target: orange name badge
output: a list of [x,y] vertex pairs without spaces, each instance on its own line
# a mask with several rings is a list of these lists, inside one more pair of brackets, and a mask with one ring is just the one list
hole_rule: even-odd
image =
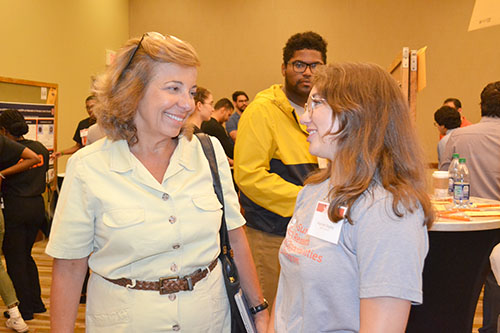
[[82,145],[85,146],[87,145],[88,127],[87,129],[84,129],[80,130],[80,136],[82,140]]
[[341,220],[335,223],[330,220],[328,216],[328,212],[329,202],[319,201],[318,202],[312,218],[311,224],[308,230],[307,234],[314,237],[327,241],[334,244],[338,244],[339,239],[344,220]]

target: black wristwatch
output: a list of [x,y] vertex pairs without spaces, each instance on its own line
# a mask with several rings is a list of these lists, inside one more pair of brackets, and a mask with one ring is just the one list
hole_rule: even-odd
[[254,315],[261,311],[262,311],[268,308],[269,305],[266,299],[264,299],[263,303],[260,304],[254,307],[252,307],[249,309],[252,314]]

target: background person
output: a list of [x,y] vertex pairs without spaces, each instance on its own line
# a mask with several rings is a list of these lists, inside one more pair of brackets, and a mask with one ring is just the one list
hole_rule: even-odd
[[[472,125],[472,123],[466,119],[462,112],[462,104],[460,100],[456,98],[448,98],[444,100],[443,105],[443,106],[447,106],[451,107],[455,109],[460,113],[461,117],[461,123],[460,127],[464,127]],[[442,134],[440,134],[440,139],[441,139],[445,136]]]
[[[443,161],[440,170],[448,170],[453,153],[458,153],[461,158],[465,158],[470,174],[470,196],[500,200],[500,81],[487,84],[481,93],[481,119],[479,123],[464,128],[456,129],[450,137],[446,146]],[[497,333],[498,319],[500,315],[500,288],[490,268],[485,282],[483,304],[483,326],[479,329],[479,333]],[[492,249],[500,240],[500,232],[495,243],[490,245]]]
[[[193,109],[199,60],[192,46],[174,37],[152,32],[128,41],[118,53],[116,60],[96,82],[96,91],[99,102],[96,106],[96,114],[107,137],[78,152],[69,161],[66,176],[58,202],[50,239],[46,251],[54,258],[51,297],[51,332],[73,332],[78,305],[79,291],[88,265],[93,270],[88,286],[86,326],[88,332],[148,332],[153,331],[230,332],[230,310],[221,267],[217,260],[220,251],[219,236],[222,213],[221,206],[214,191],[210,168],[199,141],[181,130]],[[229,167],[222,148],[217,140],[213,139],[225,200],[225,215],[243,289],[251,307],[264,303],[243,229],[244,220],[239,212],[238,200],[232,185]],[[261,311],[254,316],[260,332],[265,332],[268,319],[268,311]]]
[[[9,139],[2,134],[4,130],[0,129],[0,189],[3,188],[3,182],[8,180],[11,176],[27,170],[41,161],[39,157],[31,150]],[[1,261],[0,262],[0,295],[4,303],[8,308],[7,312],[9,317],[6,322],[6,326],[18,332],[27,332],[29,328],[22,317],[18,307],[19,302],[12,282]],[[0,256],[4,235],[4,222],[3,209],[0,209]],[[1,192],[0,191],[0,206],[4,205]]]
[[412,303],[422,303],[422,271],[428,247],[427,226],[433,222],[432,208],[426,190],[423,155],[409,113],[408,106],[395,80],[383,69],[375,64],[348,64],[327,65],[317,70],[313,79],[314,84],[305,112],[300,121],[307,126],[310,153],[329,160],[328,167],[310,176],[298,197],[296,207],[280,251],[281,272],[275,306],[274,325],[270,325],[270,331],[285,332],[404,332]]
[[196,93],[194,97],[195,106],[194,110],[188,118],[188,123],[194,124],[194,133],[201,133],[201,126],[204,121],[210,120],[212,113],[214,109],[214,102],[213,97],[211,93],[208,89],[201,87],[196,87]]
[[236,141],[238,124],[241,115],[248,105],[249,100],[248,96],[245,92],[241,91],[235,91],[232,95],[232,99],[234,103],[235,112],[230,116],[226,124],[226,129],[233,143]]
[[443,135],[437,146],[438,158],[438,165],[440,166],[443,162],[443,156],[446,145],[451,134],[456,128],[460,127],[461,121],[461,114],[454,108],[446,105],[439,108],[434,114],[435,124],[440,134]]
[[297,195],[300,190],[307,175],[317,167],[317,159],[309,153],[305,126],[299,124],[298,119],[302,112],[312,86],[311,80],[313,73],[318,66],[326,63],[327,42],[315,32],[306,32],[293,35],[288,40],[283,50],[283,62],[281,69],[285,85],[277,84],[260,92],[245,110],[238,125],[238,137],[235,148],[234,178],[240,191],[240,200],[248,226],[246,230],[265,298],[272,302],[276,292],[279,273],[278,251],[284,237],[287,225],[292,215]]
[[228,119],[234,109],[234,107],[230,100],[226,98],[222,98],[216,102],[215,106],[210,119],[202,123],[201,130],[205,133],[209,135],[214,136],[218,139],[221,144],[228,159],[230,165],[233,165],[234,146],[232,141],[223,125]]
[[40,162],[23,172],[10,176],[8,180],[2,184],[2,191],[4,202],[5,233],[3,243],[3,249],[8,273],[11,278],[20,302],[19,309],[24,319],[29,320],[34,318],[34,313],[44,313],[46,309],[41,298],[41,290],[37,266],[31,254],[38,232],[45,221],[45,204],[42,196],[46,188],[46,174],[48,170],[49,153],[45,146],[37,141],[25,139],[24,135],[28,133],[29,129],[22,114],[16,110],[7,110],[0,114],[0,127],[7,137],[28,148],[38,155]]
[[87,141],[88,131],[89,127],[93,125],[96,121],[95,117],[93,113],[93,108],[96,102],[96,97],[92,95],[87,97],[85,102],[86,106],[86,110],[89,115],[90,116],[80,121],[75,131],[73,139],[76,143],[72,147],[64,149],[58,152],[55,152],[51,154],[50,158],[58,158],[64,155],[70,155],[74,153],[83,147],[87,145]]

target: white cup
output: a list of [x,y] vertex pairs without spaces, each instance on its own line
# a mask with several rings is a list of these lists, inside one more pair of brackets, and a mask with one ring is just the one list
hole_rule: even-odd
[[448,197],[448,171],[434,171],[432,175],[434,194],[435,198],[439,199],[443,199]]

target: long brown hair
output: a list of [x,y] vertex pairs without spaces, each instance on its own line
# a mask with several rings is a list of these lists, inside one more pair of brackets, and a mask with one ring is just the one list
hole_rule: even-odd
[[405,210],[413,212],[421,206],[424,213],[424,223],[430,227],[434,219],[432,207],[426,191],[425,165],[423,161],[423,155],[409,111],[408,104],[394,79],[383,69],[376,64],[345,63],[322,66],[315,72],[313,83],[320,95],[325,97],[332,110],[332,120],[338,120],[339,130],[335,138],[335,156],[326,169],[321,170],[309,177],[305,183],[320,183],[330,178],[331,182],[329,216],[332,221],[338,221],[343,218],[339,211],[340,205],[348,208],[345,216],[352,225],[351,208],[358,198],[370,189],[374,181],[378,181],[393,197],[392,208],[397,217],[402,217]]

